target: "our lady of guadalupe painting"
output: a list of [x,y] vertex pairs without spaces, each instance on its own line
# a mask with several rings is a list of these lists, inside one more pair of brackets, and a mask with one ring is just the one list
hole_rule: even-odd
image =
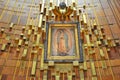
[[46,30],[47,33],[46,36],[45,48],[44,59],[45,62],[52,61],[50,60],[57,62],[71,62],[75,60],[79,61],[80,63],[83,59],[82,50],[82,43],[80,42],[81,40],[80,41],[80,36],[77,35],[80,35],[80,29],[77,23],[72,23],[74,24],[68,23],[63,24],[57,23],[47,23]]
[[72,28],[54,28],[56,27],[52,28],[52,39],[51,52],[53,56],[71,56],[75,55],[75,41],[74,34],[75,36],[74,32],[74,28],[70,27]]

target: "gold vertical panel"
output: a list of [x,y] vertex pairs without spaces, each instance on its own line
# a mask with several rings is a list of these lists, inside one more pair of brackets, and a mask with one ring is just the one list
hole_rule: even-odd
[[[76,53],[79,54],[79,50],[78,43],[78,35],[77,31],[78,33],[76,26],[75,29],[75,35],[76,47]],[[80,57],[80,56],[79,55],[79,57]]]
[[72,80],[72,76],[70,75],[68,75],[68,80]]
[[18,46],[21,46],[22,44],[22,40],[20,39],[18,43]]
[[102,68],[105,69],[107,68],[107,66],[105,62],[105,60],[101,61],[102,63]]
[[51,43],[51,27],[49,27],[49,31],[48,40],[48,56],[47,57],[51,56],[50,55],[51,49],[51,45],[50,47]]
[[37,39],[36,44],[39,45],[40,41],[40,40],[42,33],[41,34],[37,34]]
[[91,44],[90,43],[89,35],[86,35],[87,44]]
[[83,18],[85,25],[87,22],[86,15],[84,14],[83,13]]
[[92,80],[97,80],[97,77],[92,77]]
[[83,70],[80,70],[80,80],[84,80],[84,74]]
[[104,53],[102,49],[100,49],[100,53],[101,57],[105,57]]
[[72,5],[74,8],[76,3],[75,0],[72,0],[72,4],[74,5]]
[[31,74],[31,75],[35,75],[36,69],[36,67],[37,61],[33,61],[32,69]]
[[33,30],[28,30],[28,35],[31,35],[32,31]]
[[45,4],[45,0],[43,0],[42,4],[41,13],[45,12],[44,11]]
[[43,76],[43,80],[47,80],[47,74]]
[[29,50],[25,49],[23,51],[22,57],[26,57],[27,53],[27,51]]
[[43,14],[40,14],[39,20],[39,24],[38,27],[42,27],[42,24]]
[[79,62],[77,61],[73,61],[73,66],[79,66]]
[[60,0],[57,0],[57,6],[59,6]]
[[12,23],[10,23],[10,28],[12,28],[14,24]]
[[53,4],[53,0],[50,0],[50,6],[51,8]]
[[42,53],[41,58],[40,62],[41,60],[40,64],[40,68],[41,70],[44,66],[44,49],[42,47]]
[[68,5],[68,0],[65,0],[66,6]]
[[56,75],[55,79],[56,78],[55,80],[60,80],[60,76]]
[[1,50],[2,51],[4,51],[6,47],[6,44],[3,44]]
[[44,6],[45,6],[43,2],[41,10],[41,13],[45,12],[44,11]]
[[83,64],[84,64],[84,70],[87,70],[87,62],[85,60]]
[[96,74],[95,66],[93,61],[91,61],[91,63],[92,75],[95,76]]

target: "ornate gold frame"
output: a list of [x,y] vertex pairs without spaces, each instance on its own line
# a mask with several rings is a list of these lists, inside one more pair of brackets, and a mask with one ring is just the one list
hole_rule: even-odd
[[[47,25],[49,27],[45,29],[49,30],[48,31],[47,35],[48,34],[46,37],[47,37],[47,44],[44,45],[48,45],[45,47],[47,48],[46,51],[45,57],[45,61],[50,61],[61,62],[65,61],[63,62],[70,62],[74,60],[78,60],[79,61],[83,60],[82,55],[79,54],[83,51],[81,51],[82,49],[80,51],[80,47],[79,43],[80,45],[79,40],[80,42],[78,34],[79,36],[80,32],[79,34],[80,31],[78,27],[78,24],[74,23],[70,24],[72,23],[66,23],[62,24],[58,23],[54,23]],[[64,28],[62,27],[68,28],[70,27],[74,28],[74,32],[75,42],[75,50],[76,48],[75,52],[77,52],[75,54],[77,55],[73,56],[52,56],[51,53],[51,44],[52,46],[51,41],[51,31],[53,30],[51,30],[53,27],[56,28],[54,27],[59,28]]]

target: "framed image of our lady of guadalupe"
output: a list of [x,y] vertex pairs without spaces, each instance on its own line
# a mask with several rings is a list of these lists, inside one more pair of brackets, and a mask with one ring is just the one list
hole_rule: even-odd
[[78,60],[80,62],[84,61],[83,60],[82,42],[80,38],[80,30],[79,23],[47,23],[46,30],[47,30],[45,46],[45,50],[44,57],[45,55],[44,59],[46,63],[48,61],[61,62],[70,62]]

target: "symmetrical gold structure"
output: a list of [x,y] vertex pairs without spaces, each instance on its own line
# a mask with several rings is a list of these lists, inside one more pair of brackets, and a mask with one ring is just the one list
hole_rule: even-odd
[[0,0],[0,80],[119,80],[120,78],[120,22],[119,24],[120,18],[120,4],[119,0]]

